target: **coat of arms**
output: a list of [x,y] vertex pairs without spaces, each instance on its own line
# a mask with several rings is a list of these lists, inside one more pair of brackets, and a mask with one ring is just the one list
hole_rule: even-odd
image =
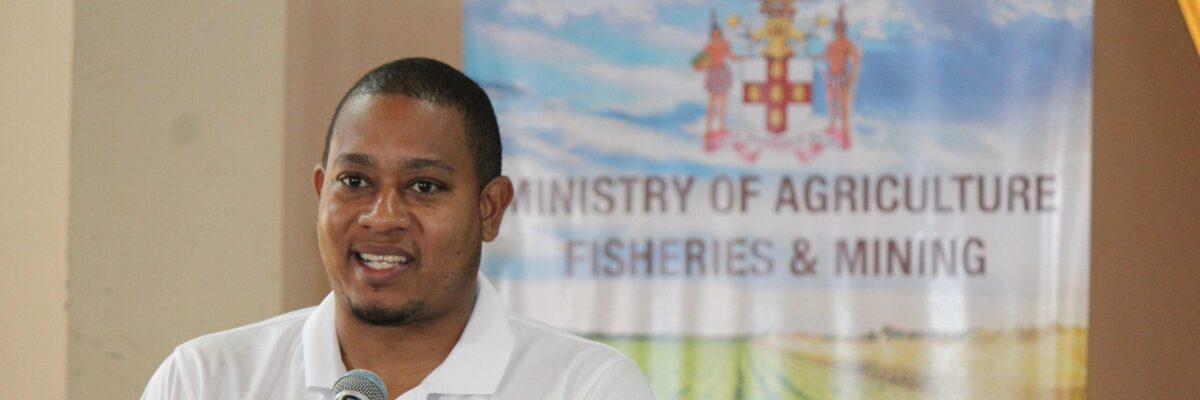
[[[851,119],[854,95],[862,60],[859,50],[847,33],[846,6],[840,6],[835,20],[821,14],[807,22],[797,22],[795,0],[760,0],[760,11],[764,20],[756,29],[735,14],[726,18],[725,27],[737,31],[737,40],[751,50],[741,54],[735,51],[718,20],[716,10],[711,11],[708,43],[692,61],[692,67],[705,73],[704,86],[709,95],[704,130],[704,149],[711,152],[730,147],[749,162],[754,162],[765,148],[792,152],[802,163],[829,148],[848,150],[852,145]],[[729,99],[734,91],[739,93],[740,123],[730,126],[727,112]],[[817,29],[833,29],[833,39],[823,44],[820,51],[808,51]],[[825,101],[825,119],[814,114],[814,101]],[[822,82],[814,82],[817,63],[825,66]],[[822,85],[824,99],[814,99],[814,85]]]

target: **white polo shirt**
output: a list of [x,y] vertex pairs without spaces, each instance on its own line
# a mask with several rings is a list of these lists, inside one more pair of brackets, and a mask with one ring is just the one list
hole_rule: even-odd
[[[507,312],[489,281],[479,274],[477,299],[469,320],[458,342],[444,361],[415,388],[394,398],[399,400],[502,399],[521,400],[544,399],[597,399],[630,400],[654,399],[647,383],[637,364],[611,347],[571,335]],[[328,400],[332,398],[332,384],[347,371],[342,362],[334,322],[334,300],[332,292],[318,306],[292,312],[250,325],[196,338],[177,347],[151,378],[142,396],[142,400],[255,399],[293,399]]]

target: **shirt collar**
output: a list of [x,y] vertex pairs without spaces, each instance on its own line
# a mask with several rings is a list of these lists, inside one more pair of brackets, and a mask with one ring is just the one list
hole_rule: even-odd
[[[472,313],[458,341],[447,357],[421,384],[430,394],[494,394],[507,368],[514,345],[514,337],[509,324],[507,311],[490,281],[481,272],[477,277],[477,295]],[[330,292],[305,322],[302,333],[306,387],[331,390],[334,382],[346,373],[336,335],[334,295]]]
[[303,325],[301,336],[306,388],[331,390],[334,382],[347,372],[341,358],[340,348],[336,334],[334,293],[330,292],[316,308]]
[[470,318],[458,342],[441,365],[434,369],[422,384],[430,394],[494,394],[507,368],[514,345],[514,337],[509,324],[507,311],[490,281],[481,273],[477,277],[478,287],[477,298]]

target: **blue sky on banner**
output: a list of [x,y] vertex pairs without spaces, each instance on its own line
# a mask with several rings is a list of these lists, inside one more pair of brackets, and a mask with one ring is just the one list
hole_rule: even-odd
[[[725,172],[745,166],[733,156],[723,159],[696,151],[706,100],[701,75],[687,63],[705,44],[710,9],[717,9],[722,20],[735,12],[753,26],[762,23],[757,1],[631,0],[625,1],[467,0],[466,61],[468,73],[485,84],[495,97],[506,131],[522,132],[506,142],[509,155],[539,154],[538,146],[566,147],[543,161],[551,167],[593,163],[600,167],[705,174],[718,165]],[[856,133],[860,138],[859,159],[874,159],[870,164],[855,163],[866,170],[925,169],[956,166],[960,158],[936,158],[939,152],[985,163],[1005,162],[1012,151],[1054,154],[1034,138],[1054,134],[1086,135],[1091,129],[1072,129],[1068,132],[1045,132],[1049,128],[1077,126],[1089,118],[1092,8],[1091,0],[973,1],[879,0],[847,2],[851,36],[864,51],[864,65],[856,99]],[[601,123],[644,145],[684,146],[690,151],[650,155],[632,148],[582,139],[563,129],[563,121]],[[837,1],[800,1],[797,20],[836,14]],[[808,44],[808,50],[816,53],[833,34],[825,27]],[[745,40],[726,28],[737,52],[752,53]],[[825,115],[823,87],[815,84],[815,113]],[[520,110],[549,110],[560,113],[530,121]],[[834,157],[825,165],[819,162],[809,167],[843,170],[847,163]],[[788,169],[796,164],[763,162],[753,170]],[[929,164],[913,163],[911,155],[924,153]],[[815,81],[822,79],[819,65]],[[1064,113],[1075,117],[1062,121]]]

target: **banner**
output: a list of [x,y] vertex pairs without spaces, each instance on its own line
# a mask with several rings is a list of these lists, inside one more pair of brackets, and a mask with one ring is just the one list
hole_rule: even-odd
[[485,248],[483,266],[513,311],[612,345],[639,362],[659,399],[854,399],[1081,398],[1085,395],[1090,194],[1092,1],[1088,0],[859,0],[596,1],[472,0],[465,1],[465,62],[467,72],[490,92],[499,116],[504,144],[504,169],[517,190],[499,239]]

